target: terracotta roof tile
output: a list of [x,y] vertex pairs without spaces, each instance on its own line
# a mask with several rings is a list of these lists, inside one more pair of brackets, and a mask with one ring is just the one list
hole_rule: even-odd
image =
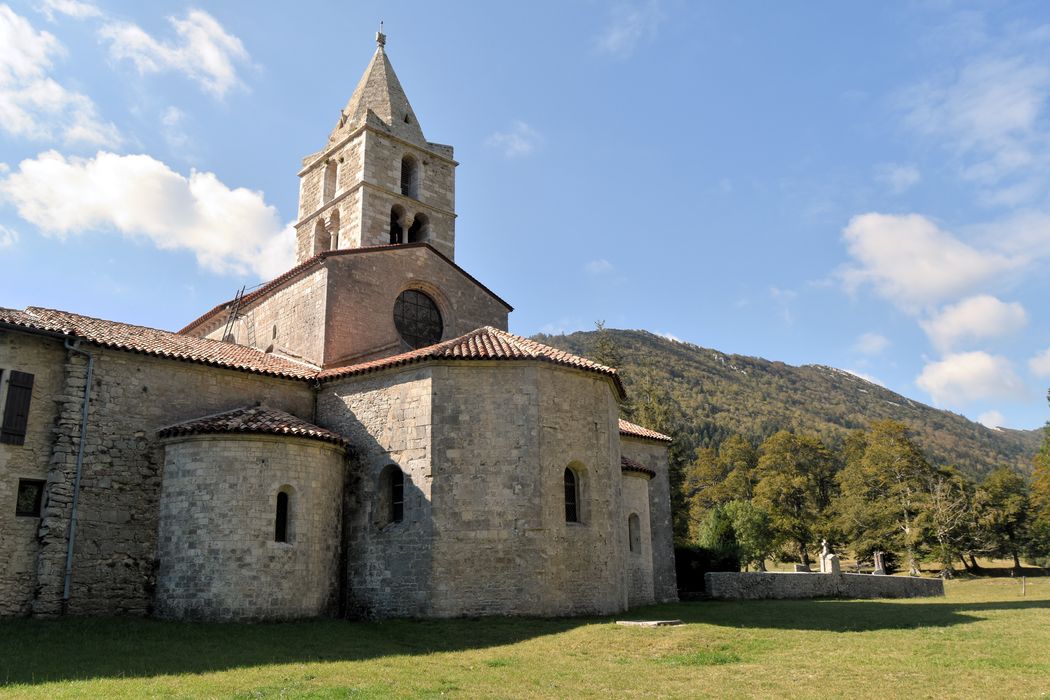
[[260,405],[251,407],[244,407],[166,427],[158,430],[158,437],[165,438],[198,434],[267,434],[311,438],[345,446],[349,445],[346,439],[340,435],[307,422],[283,411]]
[[444,359],[457,360],[538,360],[602,374],[612,379],[620,395],[625,395],[617,370],[589,360],[490,326],[486,326],[459,337],[430,346],[405,353],[345,367],[324,370],[317,377],[322,380],[354,376],[428,360]]
[[[322,252],[303,262],[244,296],[240,303],[242,308],[261,298],[303,272],[329,258],[334,257],[413,248],[427,248],[477,285],[510,311],[514,309],[510,305],[460,267],[452,260],[425,242],[407,244],[370,246]],[[232,306],[235,298],[216,306],[184,327],[178,333],[187,333],[208,319]]]
[[670,442],[674,439],[666,435],[627,421],[620,418],[619,423],[619,434],[628,436],[660,441]]
[[[35,331],[76,337],[104,347],[274,376],[304,380],[328,380],[358,375],[428,360],[538,360],[604,375],[611,379],[621,397],[626,394],[616,369],[492,327],[483,327],[460,337],[417,350],[363,363],[320,371],[313,367],[234,343],[193,337],[150,328],[94,318],[66,312],[29,306],[25,311],[0,308],[0,324]],[[635,426],[641,437],[670,441],[666,436]],[[624,433],[625,422],[620,421],[620,432]]]
[[189,361],[261,374],[298,379],[312,378],[317,372],[316,368],[262,352],[253,348],[227,342],[191,337],[156,329],[94,318],[73,313],[29,306],[25,311],[0,309],[0,324],[77,337],[101,346],[179,360]]
[[622,471],[628,471],[646,474],[651,478],[657,476],[655,471],[625,456],[621,456],[621,467]]

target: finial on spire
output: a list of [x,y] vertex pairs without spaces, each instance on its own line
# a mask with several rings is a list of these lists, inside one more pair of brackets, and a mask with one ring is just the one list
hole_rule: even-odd
[[381,19],[380,24],[380,28],[376,35],[376,40],[377,46],[381,48],[385,46],[386,40],[386,36],[383,32],[383,22]]

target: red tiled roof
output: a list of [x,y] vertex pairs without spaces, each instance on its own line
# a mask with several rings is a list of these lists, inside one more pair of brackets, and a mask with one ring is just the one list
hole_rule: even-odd
[[620,395],[624,396],[624,389],[616,370],[592,361],[492,327],[486,326],[459,337],[427,347],[397,355],[345,367],[333,368],[320,372],[317,379],[326,380],[364,374],[393,367],[406,365],[427,360],[538,360],[602,374],[612,379]]
[[[299,274],[331,257],[419,247],[427,248],[477,285],[510,311],[514,310],[510,305],[447,257],[426,242],[405,244],[371,246],[322,252],[296,266],[244,296],[241,300],[242,307],[253,302],[279,287]],[[216,314],[228,309],[236,301],[231,299],[218,305],[193,321],[179,331],[179,333],[187,333]]]
[[671,442],[672,438],[668,436],[641,426],[621,419],[619,421],[619,431],[621,435],[660,441]]
[[317,372],[316,368],[262,352],[253,348],[227,342],[191,337],[156,329],[94,318],[73,313],[29,306],[25,311],[0,309],[0,324],[81,338],[101,346],[179,360],[189,361],[261,374],[296,379],[311,379]]
[[165,438],[199,434],[269,434],[316,439],[344,446],[348,445],[347,440],[342,436],[307,422],[283,411],[261,405],[252,407],[244,407],[166,427],[158,430],[158,437]]
[[657,472],[625,456],[621,456],[621,467],[622,471],[631,471],[646,474],[651,478],[655,477]]
[[[428,360],[538,360],[604,375],[611,379],[621,397],[625,395],[623,386],[616,370],[589,360],[492,327],[483,327],[462,336],[414,351],[353,365],[320,371],[315,368],[237,344],[195,337],[38,307],[29,307],[23,311],[0,308],[0,324],[32,331],[71,336],[105,347],[256,373],[301,380],[327,380],[358,375]],[[657,433],[635,426],[637,430],[644,431],[643,437],[671,440]],[[624,432],[624,421],[620,422],[620,432]]]

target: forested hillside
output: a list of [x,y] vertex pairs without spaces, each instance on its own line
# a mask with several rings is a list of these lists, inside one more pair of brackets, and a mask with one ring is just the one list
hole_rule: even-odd
[[554,336],[536,335],[535,340],[598,360],[617,359],[639,421],[646,417],[664,424],[654,427],[675,430],[679,457],[688,461],[697,446],[715,446],[732,433],[740,433],[757,443],[781,429],[815,433],[830,444],[837,444],[850,430],[867,427],[874,419],[894,419],[906,423],[931,462],[954,466],[978,480],[999,465],[1008,465],[1028,473],[1043,436],[1042,430],[994,430],[947,411],[940,410],[912,400],[842,370],[815,365],[797,367],[760,358],[731,355],[658,336],[645,331],[605,330]]

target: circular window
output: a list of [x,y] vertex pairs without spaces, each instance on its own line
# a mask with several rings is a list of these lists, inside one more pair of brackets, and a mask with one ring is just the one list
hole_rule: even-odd
[[394,305],[394,320],[396,328],[404,341],[415,350],[436,343],[442,339],[443,323],[439,309],[431,298],[418,290],[406,290],[399,295]]

